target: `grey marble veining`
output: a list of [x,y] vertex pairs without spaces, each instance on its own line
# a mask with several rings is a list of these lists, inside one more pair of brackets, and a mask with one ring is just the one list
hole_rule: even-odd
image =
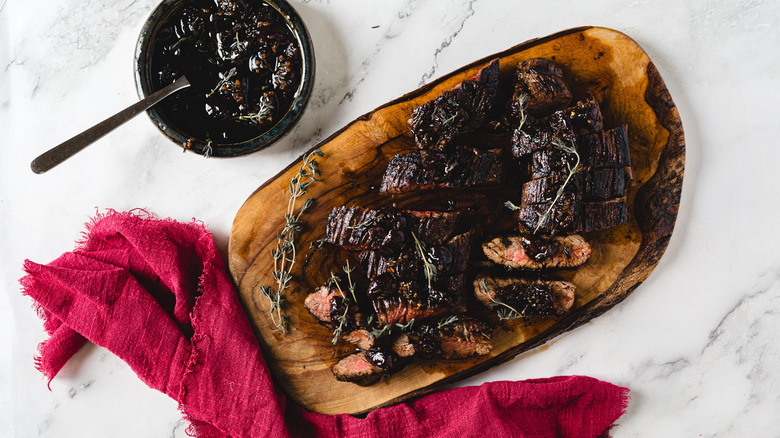
[[314,41],[317,61],[316,82],[309,106],[295,129],[274,147],[239,159],[206,159],[173,146],[144,116],[136,119],[44,176],[30,173],[29,162],[41,152],[137,100],[132,69],[133,52],[142,24],[157,2],[150,0],[0,1],[0,248],[0,435],[24,437],[184,436],[187,425],[173,400],[145,386],[123,362],[104,349],[90,345],[79,351],[50,386],[32,366],[38,343],[46,337],[28,299],[18,293],[24,258],[46,263],[72,248],[89,218],[102,209],[147,208],[160,216],[187,221],[194,217],[207,223],[224,253],[234,213],[254,189],[308,149],[362,114],[468,63],[533,38],[581,25],[601,25],[625,32],[646,50],[663,76],[682,116],[687,142],[686,171],[679,217],[669,248],[654,272],[629,298],[608,313],[504,365],[458,384],[570,374],[585,374],[631,388],[632,402],[612,434],[617,437],[687,437],[778,436],[775,420],[780,409],[780,282],[780,239],[777,232],[780,192],[777,104],[780,67],[780,3],[770,0],[605,1],[593,4],[567,0],[556,2],[391,0],[371,3],[348,0],[290,0],[306,23]]

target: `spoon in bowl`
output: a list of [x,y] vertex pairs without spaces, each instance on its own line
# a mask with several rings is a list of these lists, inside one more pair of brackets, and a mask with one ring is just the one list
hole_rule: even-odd
[[151,107],[170,95],[191,85],[186,77],[182,76],[169,85],[79,134],[40,155],[32,161],[31,166],[32,171],[37,174],[44,173],[88,146],[128,121]]

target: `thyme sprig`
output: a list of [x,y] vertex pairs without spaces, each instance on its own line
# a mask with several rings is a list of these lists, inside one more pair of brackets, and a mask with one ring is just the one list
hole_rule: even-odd
[[436,277],[438,274],[438,270],[435,265],[429,262],[426,256],[426,252],[423,243],[419,240],[414,232],[411,232],[412,236],[415,242],[416,247],[421,259],[422,259],[424,266],[424,273],[428,281],[429,289],[433,281],[435,281]]
[[347,260],[346,265],[341,268],[347,276],[347,288],[352,298],[351,302],[342,288],[338,278],[333,271],[328,281],[328,285],[331,287],[335,286],[344,301],[344,312],[340,315],[336,316],[336,320],[338,321],[338,325],[334,331],[334,336],[331,343],[335,344],[343,333],[344,329],[347,324],[347,316],[350,304],[357,304],[357,300],[355,290],[355,286],[351,278],[351,273],[355,269],[349,265],[349,260]]
[[277,243],[275,249],[271,250],[271,255],[274,261],[273,277],[275,282],[275,289],[267,285],[261,287],[261,293],[268,299],[271,304],[269,311],[275,331],[285,332],[287,328],[287,318],[282,312],[282,305],[284,301],[284,293],[290,286],[289,282],[292,278],[291,271],[297,260],[297,254],[295,246],[295,234],[302,229],[301,216],[315,203],[312,198],[306,199],[297,214],[295,213],[296,201],[306,193],[310,184],[315,181],[319,181],[319,175],[317,157],[325,157],[321,150],[315,149],[304,156],[303,161],[295,176],[290,179],[288,205],[284,216],[285,224],[283,228],[277,235]]
[[207,94],[207,97],[209,97],[221,88],[228,81],[234,77],[237,73],[237,68],[233,67],[226,73],[223,76],[216,86]]
[[392,332],[396,327],[402,332],[406,332],[410,330],[415,322],[415,318],[411,318],[406,324],[394,323],[386,324],[380,328],[376,328],[369,333],[369,338],[372,339],[378,338],[387,333]]
[[500,320],[510,320],[522,318],[523,314],[513,307],[497,299],[489,293],[489,289],[486,281],[483,277],[480,282],[480,284],[485,294],[492,301],[491,307],[499,307],[497,314]]
[[515,129],[520,132],[522,128],[526,122],[528,116],[526,111],[527,105],[528,94],[523,93],[517,98],[520,115],[520,121],[519,126]]
[[439,322],[437,325],[437,328],[440,329],[457,321],[458,320],[458,316],[457,315],[453,315],[448,318]]
[[518,206],[510,201],[506,201],[504,204],[505,208],[510,209],[508,210],[516,211],[521,209],[522,208]]
[[366,219],[361,222],[361,223],[347,227],[347,229],[354,230],[360,230],[371,227],[377,224],[379,219],[375,216]]
[[570,154],[574,154],[576,158],[576,164],[572,167],[567,160],[566,164],[568,172],[566,179],[558,189],[555,197],[545,212],[539,216],[539,220],[533,233],[535,234],[546,220],[547,220],[552,210],[564,192],[565,189],[573,176],[582,170],[580,164],[580,156],[572,139],[569,139],[572,145],[567,145],[560,138],[556,138],[551,142],[557,149]]

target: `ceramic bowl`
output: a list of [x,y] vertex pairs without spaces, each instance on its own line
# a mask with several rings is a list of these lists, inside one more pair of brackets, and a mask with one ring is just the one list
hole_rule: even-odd
[[[176,144],[188,150],[204,155],[218,157],[233,157],[248,154],[269,146],[286,134],[300,118],[309,99],[314,82],[315,62],[312,43],[304,23],[293,7],[283,0],[261,0],[272,7],[281,15],[297,41],[300,48],[301,58],[301,79],[297,89],[293,95],[292,102],[287,110],[270,129],[253,138],[235,143],[222,143],[210,141],[204,138],[195,138],[187,134],[155,106],[147,111],[150,118],[161,131]],[[188,0],[163,0],[151,14],[143,27],[136,47],[135,62],[135,77],[138,94],[142,98],[154,92],[150,65],[155,39],[168,18],[178,10],[187,4]]]

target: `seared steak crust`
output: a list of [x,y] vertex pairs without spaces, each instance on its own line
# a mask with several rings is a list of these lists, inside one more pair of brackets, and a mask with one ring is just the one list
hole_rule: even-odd
[[439,188],[461,188],[487,186],[500,184],[503,176],[503,166],[500,149],[484,150],[460,147],[446,153],[431,151],[415,151],[410,153],[396,155],[390,162],[385,172],[380,188],[380,193],[398,193]]
[[[369,279],[373,279],[385,274],[389,274],[398,279],[425,278],[425,263],[422,258],[419,250],[414,242],[407,242],[406,246],[401,252],[389,255],[376,251],[369,251],[361,254],[361,261]],[[425,245],[424,253],[426,261],[435,267],[439,276],[445,276],[460,273],[466,270],[471,249],[471,233],[469,232],[454,237],[445,244],[437,245]]]
[[568,86],[563,79],[563,70],[553,62],[538,58],[521,61],[517,67],[515,88],[513,97],[509,105],[510,114],[517,119],[521,119],[522,101],[521,96],[525,96],[525,107],[528,112],[535,115],[546,114],[554,110],[565,107],[571,100],[572,94]]
[[498,60],[494,60],[471,79],[467,80],[450,90],[444,92],[437,98],[414,109],[408,123],[415,142],[421,148],[442,150],[452,145],[461,135],[469,133],[483,125],[494,105],[498,90],[499,68]]
[[409,338],[414,346],[415,354],[420,357],[436,359],[459,359],[488,354],[493,347],[492,338],[492,328],[476,318],[464,315],[457,315],[454,320],[447,321],[447,317],[437,321],[415,325],[408,334]]
[[417,321],[443,314],[465,310],[464,277],[460,276],[440,278],[432,282],[430,288],[427,280],[400,281],[388,276],[383,276],[375,280],[369,285],[368,294],[380,323],[386,324],[397,323],[405,324],[413,319]]
[[329,215],[326,232],[328,242],[351,250],[382,249],[394,249],[409,238],[408,233],[413,232],[422,239],[433,244],[442,242],[451,235],[458,221],[459,213],[426,211],[415,211],[375,210],[343,206],[334,208]]

